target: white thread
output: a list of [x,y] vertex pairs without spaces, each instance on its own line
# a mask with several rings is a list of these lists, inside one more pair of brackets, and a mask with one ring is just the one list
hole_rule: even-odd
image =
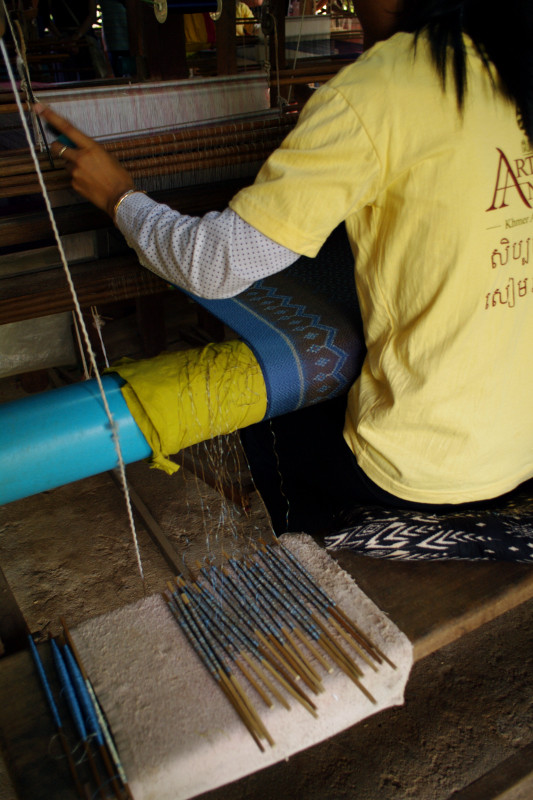
[[71,311],[73,320],[77,343],[83,366],[84,379],[87,380],[90,378],[90,374],[85,357],[85,353],[81,339],[79,331],[78,323],[76,315],[73,311],[72,313]]
[[[26,56],[26,49],[22,29],[18,20],[14,21],[20,38],[21,48],[19,45],[19,41],[16,36],[14,27],[10,17],[4,0],[1,0],[3,8],[3,12],[9,28],[15,49],[17,70],[19,74],[21,90],[25,93],[27,102],[29,108],[33,95]],[[39,134],[36,138],[40,138],[40,131]]]
[[87,331],[59,233],[31,136],[26,120],[4,42],[3,38],[0,38],[0,46],[24,130],[51,224],[79,322],[89,357],[100,392],[106,415],[109,421],[112,436],[118,460],[118,472],[120,476],[129,521],[134,544],[137,563],[141,579],[144,586],[144,574],[129,492],[127,485],[124,462],[115,421],[110,410]]
[[280,115],[283,110],[284,105],[288,104],[288,100],[282,99],[280,88],[279,59],[279,45],[277,23],[272,14],[271,16],[274,22],[273,26],[274,38],[275,64],[276,73],[277,79],[277,102],[280,113]]
[[105,346],[101,331],[106,322],[103,319],[99,314],[97,309],[95,306],[91,306],[91,312],[93,319],[93,323],[98,335],[101,347],[102,352],[105,362],[107,368],[109,368],[109,363]]
[[[302,5],[302,9],[300,17],[300,22],[298,35],[296,49],[294,57],[293,65],[292,69],[295,70],[300,50],[301,39],[303,28],[305,5],[305,1]],[[290,103],[293,85],[292,84],[289,86],[288,97],[287,102]]]
[[101,730],[115,766],[123,784],[127,787],[127,779],[123,768],[106,720],[103,715],[99,702],[96,696],[90,680],[86,677],[85,685],[96,713]]

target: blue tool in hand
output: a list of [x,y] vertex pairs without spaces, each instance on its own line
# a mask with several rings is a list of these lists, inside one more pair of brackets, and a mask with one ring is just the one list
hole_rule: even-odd
[[70,148],[77,148],[73,141],[69,139],[66,135],[61,133],[53,126],[49,123],[45,123],[45,130],[49,133],[56,137],[57,141],[66,146]]

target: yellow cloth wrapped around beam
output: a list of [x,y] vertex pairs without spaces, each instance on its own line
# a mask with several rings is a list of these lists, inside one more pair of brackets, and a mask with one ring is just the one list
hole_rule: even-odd
[[167,457],[188,446],[247,426],[263,419],[266,412],[267,396],[263,375],[254,354],[243,342],[235,340],[218,344],[210,344],[203,348],[163,354],[154,358],[140,361],[124,360],[112,366],[111,371],[116,372],[126,381],[122,393],[131,413],[152,449],[152,465],[172,475],[179,467]]

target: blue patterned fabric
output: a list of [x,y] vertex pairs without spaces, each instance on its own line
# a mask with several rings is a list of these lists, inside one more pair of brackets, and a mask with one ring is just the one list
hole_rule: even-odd
[[274,417],[339,395],[347,390],[359,373],[365,352],[354,280],[353,258],[344,227],[340,226],[329,238],[315,259],[301,257],[293,266],[281,273],[258,282],[237,297],[226,300],[194,299],[235,331],[252,349],[261,367],[267,388],[268,404],[266,418]]
[[366,556],[396,560],[429,560],[458,559],[533,563],[533,481],[529,481],[514,492],[497,501],[493,501],[483,508],[475,507],[442,513],[431,513],[411,510],[374,507],[361,508],[351,513],[350,524],[338,532],[325,538],[326,548],[332,550],[348,549]]

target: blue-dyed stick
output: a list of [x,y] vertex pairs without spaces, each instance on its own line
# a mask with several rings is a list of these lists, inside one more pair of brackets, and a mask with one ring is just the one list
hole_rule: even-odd
[[[134,800],[129,787],[126,775],[121,762],[112,736],[89,678],[86,672],[64,617],[59,619],[61,623],[69,651],[72,655],[84,685],[86,695],[96,719],[96,725],[105,743],[100,746],[100,753],[110,778],[114,778],[115,770],[121,780],[125,792],[130,800]],[[94,720],[88,727],[93,730]]]
[[117,797],[121,797],[121,790],[117,780],[117,775],[113,769],[106,752],[103,735],[91,698],[88,692],[80,670],[69,647],[66,643],[62,649],[64,660],[80,706],[89,735],[96,741],[99,752],[105,767],[114,792]]
[[[206,615],[214,620],[216,625],[222,624],[233,636],[239,654],[244,658],[255,673],[263,682],[274,696],[289,711],[290,706],[286,699],[279,692],[264,673],[260,671],[251,658],[251,653],[264,666],[264,657],[259,651],[259,643],[248,636],[246,632],[241,630],[236,626],[235,622],[216,602],[205,587],[201,587],[198,583],[192,583],[192,589]],[[183,578],[179,577],[175,580],[183,591],[189,591]],[[270,666],[265,667],[272,671]],[[275,677],[280,677],[275,673]]]
[[386,661],[394,670],[397,666],[363,633],[335,602],[319,585],[307,570],[285,545],[278,543],[276,546],[268,545],[267,548],[271,555],[275,557],[278,561],[282,560],[279,554],[283,554],[287,560],[291,563],[299,574],[300,578],[307,583],[312,592],[318,593],[330,611],[331,615],[335,617],[338,621],[367,651],[373,657],[378,656],[378,663],[380,659]]
[[61,651],[55,640],[51,638],[50,642],[53,658],[57,673],[61,683],[63,692],[74,723],[84,747],[90,769],[96,784],[98,792],[102,800],[106,800],[106,796],[102,786],[102,781],[90,749],[90,740],[80,706],[69,674]]
[[36,646],[31,635],[28,638],[30,649],[49,708],[54,721],[57,733],[59,739],[66,757],[69,770],[79,796],[84,800],[86,800],[86,796],[77,773],[76,769],[64,731],[63,725],[61,719],[44,667]]
[[222,667],[218,663],[213,653],[209,649],[201,636],[196,633],[194,622],[183,612],[183,602],[176,593],[170,591],[162,593],[171,612],[188,640],[204,665],[223,691],[252,736],[260,750],[265,751],[256,729],[255,721],[248,717],[241,699],[237,697],[231,687]]

